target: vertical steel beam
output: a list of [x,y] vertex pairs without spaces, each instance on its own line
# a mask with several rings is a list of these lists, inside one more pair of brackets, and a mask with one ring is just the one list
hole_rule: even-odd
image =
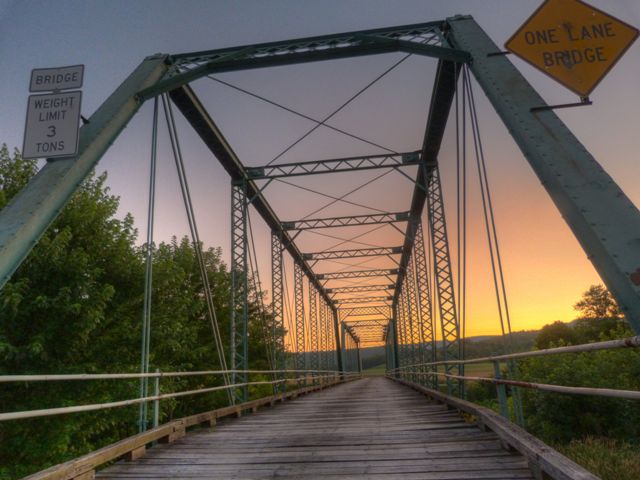
[[404,299],[404,285],[400,290],[400,295],[397,307],[398,307],[399,345],[400,343],[400,367],[406,367],[409,363],[408,359],[409,355],[409,351],[406,318],[406,311]]
[[393,358],[394,368],[399,368],[400,364],[399,342],[398,339],[399,333],[398,324],[398,320],[397,303],[392,304],[392,320],[390,332],[392,333],[393,337]]
[[[247,235],[247,207],[246,184],[243,180],[237,181],[233,179],[231,189],[231,298],[231,354],[232,384],[240,384],[247,383],[248,377],[245,372],[235,372],[248,369],[248,344],[247,340],[248,326],[248,290]],[[248,401],[248,389],[246,385],[234,390],[234,400],[241,403]]]
[[[414,258],[412,254],[407,265],[407,271],[404,280],[406,285],[407,305],[409,316],[409,328],[412,346],[412,357],[411,361],[413,365],[419,364],[423,362],[420,329],[420,318],[418,312],[416,293],[415,273],[414,268]],[[415,375],[413,381],[419,381],[422,377]],[[414,366],[415,371],[420,369]]]
[[505,56],[489,55],[501,50],[471,17],[458,16],[448,19],[450,30],[448,38],[451,44],[472,54],[471,70],[493,106],[509,131],[608,288],[616,299],[636,333],[640,333],[640,211],[552,110],[530,110],[547,104]]
[[41,236],[62,210],[73,194],[90,173],[102,156],[142,105],[136,95],[139,90],[155,85],[163,77],[167,70],[167,55],[155,55],[145,59],[99,108],[90,118],[88,123],[80,129],[78,156],[50,160],[11,201],[0,212],[0,287],[1,289],[28,254]]
[[295,310],[295,324],[296,330],[295,334],[296,344],[296,369],[300,370],[304,370],[306,366],[305,329],[304,289],[303,283],[304,277],[303,271],[300,265],[296,262],[294,265],[294,288]]
[[338,356],[340,360],[339,364],[340,363],[343,367],[338,370],[342,371],[346,371],[347,367],[346,356],[346,351],[345,351],[347,347],[346,340],[345,328],[343,322],[340,325],[340,331],[341,345],[340,352]]
[[336,369],[341,372],[343,371],[343,365],[341,353],[340,332],[340,324],[336,307],[330,306],[330,312],[333,316],[334,330],[334,338],[335,354],[335,361]]
[[[272,232],[271,241],[272,283],[272,333],[273,357],[275,361],[275,368],[278,370],[286,370],[286,363],[284,337],[285,329],[284,322],[283,283],[283,249],[280,232]],[[277,384],[280,387],[284,387],[285,383]],[[283,390],[278,387],[278,391]],[[284,378],[281,374],[280,379]]]
[[311,282],[309,285],[309,318],[310,352],[311,369],[315,370],[319,370],[319,353],[320,349],[318,321],[318,296],[317,291]]
[[[432,247],[434,254],[435,279],[439,308],[441,327],[443,360],[458,360],[461,356],[458,321],[456,307],[445,214],[439,168],[435,166],[428,184],[427,195],[428,216],[431,232]],[[450,395],[458,395],[461,391],[461,382],[455,381],[447,377],[447,390]],[[449,364],[445,365],[445,374],[460,374],[460,369],[458,365]]]
[[326,361],[327,341],[327,328],[328,330],[327,318],[326,305],[323,298],[319,296],[319,309],[318,313],[319,329],[319,369],[323,370],[327,369]]
[[[421,361],[425,363],[436,361],[436,347],[432,314],[432,303],[431,294],[429,286],[429,266],[426,257],[422,221],[417,225],[413,255],[415,266],[416,287],[418,296],[418,305],[420,320],[420,331],[422,351],[422,357]],[[433,380],[437,386],[437,377],[422,377],[427,382]],[[423,372],[431,372],[433,367],[427,367]]]

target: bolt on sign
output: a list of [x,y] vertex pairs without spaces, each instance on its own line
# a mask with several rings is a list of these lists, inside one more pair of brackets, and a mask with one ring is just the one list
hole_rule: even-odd
[[38,69],[34,69],[31,75],[30,92],[52,91],[53,93],[30,95],[28,99],[28,105],[22,155],[26,158],[52,158],[77,155],[78,148],[80,115],[82,91],[61,91],[82,87],[84,68],[83,64],[69,67]]
[[546,0],[543,4],[535,11],[505,44],[507,49],[579,95],[584,97],[588,96],[636,39],[639,33],[636,28],[580,0]]

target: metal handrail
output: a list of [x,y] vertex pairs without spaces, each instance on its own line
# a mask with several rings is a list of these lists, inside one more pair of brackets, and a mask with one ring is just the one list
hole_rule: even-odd
[[[465,360],[449,360],[408,365],[388,370],[387,375],[401,374],[410,375],[414,377],[442,377],[467,381],[476,381],[493,384],[499,389],[504,389],[499,394],[502,404],[506,401],[504,390],[505,385],[537,390],[568,394],[600,396],[636,400],[640,400],[640,391],[603,388],[577,387],[512,380],[500,378],[499,371],[499,364],[506,361],[543,356],[572,353],[578,353],[625,348],[633,348],[640,347],[640,336],[634,336],[615,340],[560,347],[496,356],[483,357]],[[435,367],[436,371],[438,366],[474,364],[475,363],[493,363],[496,370],[496,378],[481,377],[450,374],[435,371],[425,372],[424,367]],[[501,405],[501,410],[506,411],[506,405]]]
[[498,385],[508,385],[512,386],[551,392],[571,394],[599,396],[637,400],[640,400],[640,391],[602,388],[580,387],[573,387],[550,384],[545,384],[530,382],[482,377],[456,375],[439,372],[423,372],[410,371],[404,372],[415,376],[439,376],[461,380],[476,381]]
[[166,372],[144,373],[119,373],[97,374],[52,374],[30,375],[0,375],[0,383],[13,382],[30,382],[53,381],[86,380],[136,379],[145,378],[151,378],[201,376],[221,375],[227,373],[267,374],[308,373],[341,373],[333,370],[293,370],[225,370],[203,371]]
[[[51,416],[73,413],[102,410],[151,402],[192,395],[258,385],[272,385],[289,382],[297,382],[309,380],[309,375],[269,381],[268,380],[210,387],[200,389],[169,393],[105,403],[12,412],[0,413],[0,422],[4,421]],[[215,373],[220,374],[233,372],[228,371],[198,372],[169,372],[164,374],[160,372],[147,374],[108,374],[68,375],[37,375],[3,376],[3,381],[48,381],[71,380],[108,379],[131,379],[149,377],[159,378],[163,376],[168,377],[191,375],[211,375]],[[342,376],[347,377],[360,375],[358,372],[344,372],[328,370],[247,370],[237,372],[256,373],[302,373],[311,374],[313,380]],[[320,372],[325,372],[321,375],[314,375]]]
[[401,368],[432,366],[455,364],[463,365],[468,364],[492,362],[499,362],[508,360],[550,355],[569,353],[576,353],[621,348],[640,347],[640,336],[636,336],[615,340],[607,341],[545,349],[495,356],[483,357],[464,360],[448,360],[408,365]]

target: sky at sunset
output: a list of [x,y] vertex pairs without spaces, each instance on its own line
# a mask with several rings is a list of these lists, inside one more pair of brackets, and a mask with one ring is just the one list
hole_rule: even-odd
[[[31,68],[86,64],[82,113],[87,118],[147,54],[177,53],[436,20],[461,13],[472,15],[500,47],[541,2],[537,0],[437,0],[217,1],[14,1],[0,0],[0,141],[21,148]],[[503,260],[513,330],[533,329],[556,320],[571,321],[575,315],[572,306],[590,285],[601,281],[478,85],[474,84]],[[639,121],[640,42],[636,42],[591,96],[594,106],[556,111],[563,120],[636,205],[640,205]],[[331,124],[397,151],[414,151],[421,146],[437,60],[412,56],[331,120]],[[398,53],[336,61],[221,74],[219,78],[315,118],[322,118],[404,56]],[[267,164],[314,124],[209,79],[200,79],[192,86],[245,165]],[[347,198],[368,208],[337,203],[316,216],[353,215],[381,210],[408,211],[413,185],[395,171],[379,178],[386,170],[287,179],[269,186],[264,194],[282,221],[302,218],[330,201],[299,187],[338,196],[367,181],[373,182]],[[225,261],[229,261],[229,177],[180,117],[178,124],[201,236],[207,246],[223,246]],[[141,242],[145,235],[152,104],[145,105],[98,165],[98,171],[108,170],[111,191],[121,197],[121,213],[131,212],[135,216]],[[499,330],[475,169],[470,167],[467,335],[496,334]],[[186,234],[188,230],[165,129],[161,129],[156,234],[157,242]],[[278,159],[278,163],[380,153],[375,148],[322,128]],[[450,118],[440,158],[451,240],[455,254],[455,134]],[[550,105],[577,101],[576,95],[518,59],[509,57]],[[270,291],[269,233],[256,212],[251,212],[262,281]],[[589,3],[638,27],[640,23],[640,3],[636,0],[593,0]],[[358,246],[311,232],[299,235],[301,251]],[[370,245],[402,245],[402,236],[388,225],[357,240]],[[348,264],[363,264],[358,268],[393,267],[391,260],[356,259]],[[337,231],[325,230],[320,233],[348,238],[373,227]],[[336,271],[347,266],[326,263],[317,267],[318,272]],[[292,287],[292,264],[286,263],[288,283]]]

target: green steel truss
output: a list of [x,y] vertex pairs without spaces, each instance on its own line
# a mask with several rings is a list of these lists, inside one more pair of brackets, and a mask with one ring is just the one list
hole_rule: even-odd
[[385,303],[392,301],[393,297],[389,296],[374,296],[372,297],[359,297],[345,298],[335,299],[334,302],[335,305],[353,304],[378,303],[384,302]]
[[318,297],[317,292],[313,286],[309,284],[309,325],[310,347],[310,368],[313,370],[319,370],[319,354],[320,350],[318,316]]
[[350,317],[369,316],[380,316],[384,318],[390,318],[391,314],[389,305],[383,306],[377,306],[357,307],[341,308],[339,309],[340,317],[342,321]]
[[329,250],[321,252],[308,253],[304,253],[303,257],[308,260],[324,260],[350,258],[366,257],[373,256],[388,256],[402,253],[402,249],[401,245],[396,247],[381,247],[361,249],[337,250]]
[[[231,187],[231,236],[232,240],[231,251],[231,342],[231,353],[232,384],[245,384],[248,380],[247,373],[237,371],[248,370],[248,345],[247,340],[248,322],[248,275],[247,250],[248,245],[247,238],[247,207],[246,184],[242,181],[238,182],[234,181]],[[248,390],[247,385],[234,390],[234,397],[237,403],[247,402],[248,397]]]
[[320,280],[332,280],[339,279],[358,278],[362,278],[384,276],[386,277],[396,275],[398,274],[398,269],[371,269],[369,270],[355,271],[335,272],[319,274],[315,276]]
[[294,263],[294,290],[295,312],[295,334],[296,362],[295,360],[296,369],[301,370],[306,369],[306,359],[305,354],[306,350],[305,321],[304,283],[304,275],[301,267],[298,263]]
[[395,288],[395,285],[391,284],[375,284],[377,285],[354,286],[331,288],[327,288],[326,291],[329,294],[333,295],[343,293],[355,293],[374,292],[390,290]]
[[[436,361],[436,347],[434,331],[434,323],[432,302],[429,281],[429,266],[426,259],[422,222],[417,226],[415,239],[414,243],[413,256],[415,263],[416,289],[418,297],[418,307],[420,320],[419,324],[421,329],[420,333],[422,350],[422,355],[421,362],[426,363]],[[432,387],[437,388],[437,376],[431,377]],[[433,369],[428,369],[424,371],[430,371]]]
[[387,213],[382,214],[350,216],[310,219],[282,222],[283,230],[302,230],[326,228],[344,227],[388,223],[392,223],[408,221],[410,212]]
[[322,298],[319,298],[318,312],[319,330],[319,346],[320,352],[319,369],[326,370],[330,368],[328,355],[329,349],[330,325],[327,305],[324,302]]
[[414,266],[414,256],[411,257],[407,266],[408,271],[404,278],[405,284],[405,292],[409,319],[408,320],[410,341],[412,346],[412,355],[411,362],[415,365],[421,363],[423,359],[422,353],[423,351],[422,339],[420,333],[421,330],[420,325],[421,320],[419,316],[416,295],[416,288]]
[[[350,357],[343,362],[340,319],[379,315],[390,322],[383,336],[387,343],[389,362],[403,366],[416,359],[410,349],[420,346],[419,360],[433,360],[435,353],[434,329],[435,322],[433,295],[437,300],[444,359],[453,360],[460,358],[460,339],[438,162],[441,144],[462,64],[468,63],[473,74],[636,331],[640,333],[640,212],[551,109],[532,111],[531,106],[545,106],[544,101],[504,55],[492,55],[500,50],[471,17],[459,16],[447,20],[174,55],[158,55],[147,58],[102,105],[81,129],[78,156],[47,161],[46,165],[0,213],[0,287],[4,285],[145,100],[165,92],[232,179],[231,236],[231,367],[240,370],[248,368],[247,333],[248,309],[247,210],[249,202],[272,230],[273,333],[275,350],[284,352],[283,342],[277,338],[284,329],[282,255],[285,250],[293,257],[295,268],[296,332],[289,332],[297,343],[296,367],[305,367],[305,329],[303,277],[307,277],[314,298],[311,350],[324,352],[317,360],[332,368],[354,367],[357,362]],[[415,152],[356,157],[248,168],[244,166],[188,83],[210,74],[400,51],[439,59],[421,151]],[[380,168],[398,168],[409,165],[419,165],[410,209],[400,217],[381,214],[281,222],[256,185],[256,179]],[[400,222],[407,222],[402,249],[317,252],[304,256],[287,230]],[[375,276],[396,276],[392,307],[336,308],[322,281]],[[319,260],[399,253],[398,268],[316,274],[306,260]],[[421,220],[425,206],[433,265],[426,262]],[[332,294],[372,291],[364,285],[331,289]],[[247,398],[247,389],[240,387],[233,393],[237,402]],[[347,334],[350,347],[359,347],[359,336]],[[246,373],[234,373],[234,384],[247,381]],[[460,393],[457,382],[447,381],[449,393]],[[434,293],[428,290],[429,276],[434,275]],[[457,368],[449,364],[446,373],[459,373]]]
[[[438,168],[434,168],[428,187],[427,199],[428,207],[428,215],[430,226],[432,247],[434,254],[435,275],[439,309],[442,341],[443,360],[461,360],[461,344],[459,334],[459,326],[456,308],[452,270],[451,265],[442,190]],[[461,382],[447,377],[447,386],[449,394],[456,394],[460,392]],[[447,364],[444,371],[448,374],[456,375],[460,373],[460,365]]]
[[[275,368],[279,370],[286,370],[286,354],[284,338],[285,331],[284,320],[283,285],[283,249],[280,234],[276,232],[272,232],[271,239],[272,291],[272,315],[273,357],[275,360]],[[284,387],[284,384],[278,384],[279,387]]]
[[343,172],[384,168],[396,168],[405,166],[418,165],[421,161],[420,156],[420,152],[408,152],[410,153],[388,154],[367,156],[361,157],[353,157],[293,163],[278,164],[259,167],[248,167],[247,172],[250,178],[256,180],[317,174]]
[[395,52],[403,52],[447,60],[451,62],[464,63],[470,61],[470,55],[466,52],[457,50],[451,47],[445,38],[446,23],[441,21],[387,28],[375,29],[244,46],[172,55],[170,60],[172,68],[166,78],[155,86],[144,89],[139,93],[140,99],[147,99],[164,92],[171,91],[209,74],[286,65]]

